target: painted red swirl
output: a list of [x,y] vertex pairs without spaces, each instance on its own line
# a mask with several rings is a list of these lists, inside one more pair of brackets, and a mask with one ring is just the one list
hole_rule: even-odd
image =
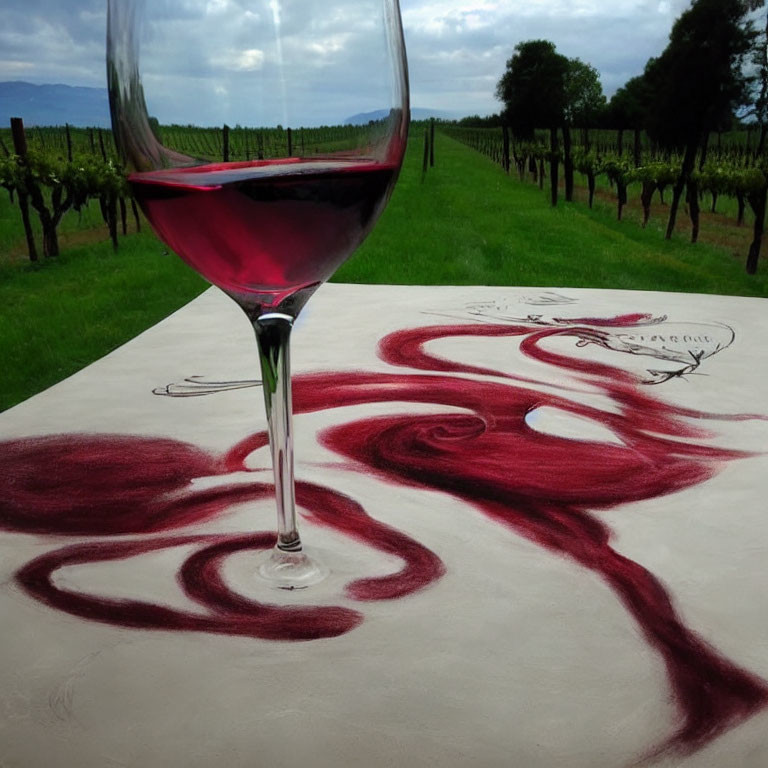
[[[655,757],[669,751],[691,752],[768,704],[768,687],[763,680],[731,663],[685,627],[663,585],[646,568],[612,550],[610,529],[589,511],[673,493],[711,478],[725,461],[746,457],[747,453],[684,441],[710,434],[684,421],[685,416],[724,418],[672,406],[639,390],[635,376],[603,363],[568,357],[546,350],[543,344],[549,336],[566,335],[582,339],[590,328],[545,329],[534,332],[520,327],[480,325],[418,329],[392,334],[381,342],[381,356],[392,364],[451,373],[494,375],[509,380],[515,376],[437,358],[423,349],[427,342],[452,336],[524,336],[520,349],[531,357],[588,378],[619,406],[618,412],[600,411],[561,397],[505,383],[459,377],[345,375],[342,383],[324,374],[302,377],[296,391],[301,410],[378,400],[385,391],[390,400],[449,405],[467,412],[418,416],[390,416],[334,426],[320,436],[325,445],[375,471],[386,480],[450,492],[529,540],[596,573],[612,588],[666,664],[671,689],[680,710],[681,724],[675,733],[649,755]],[[526,415],[544,405],[599,422],[620,438],[620,443],[577,441],[536,432],[526,424]],[[752,418],[748,413],[734,418]]]
[[[463,325],[412,329],[391,334],[381,341],[380,354],[387,363],[427,373],[315,373],[294,378],[294,400],[297,414],[371,402],[418,403],[436,406],[432,414],[395,414],[336,425],[320,434],[320,442],[386,482],[447,492],[547,551],[581,565],[609,585],[666,666],[670,687],[681,717],[671,738],[648,754],[654,757],[668,751],[691,752],[768,704],[768,684],[723,657],[685,626],[663,584],[645,568],[611,548],[611,532],[595,511],[676,492],[710,479],[725,462],[745,457],[746,453],[704,444],[703,418],[758,418],[749,414],[715,415],[672,406],[642,390],[635,376],[617,367],[552,351],[547,340],[560,335],[588,341],[594,328]],[[222,515],[229,505],[265,495],[270,489],[257,483],[194,491],[190,479],[242,470],[248,453],[267,444],[264,433],[248,437],[221,458],[173,441],[133,437],[73,435],[15,441],[3,445],[0,479],[0,527],[25,532],[104,536],[165,531]],[[348,632],[362,620],[362,614],[344,606],[290,608],[256,603],[232,592],[220,577],[223,560],[237,550],[270,546],[273,536],[259,534],[247,536],[194,535],[79,544],[43,555],[20,570],[19,581],[30,594],[53,607],[87,618],[131,627],[221,632],[273,639],[310,639]],[[310,522],[330,527],[404,561],[402,569],[390,576],[358,580],[347,585],[347,596],[357,600],[393,599],[413,592],[440,578],[444,567],[437,556],[405,535],[369,517],[356,501],[326,487],[299,483],[296,495]],[[204,612],[185,611],[134,601],[116,601],[67,591],[54,585],[52,574],[63,565],[136,556],[156,549],[194,543],[201,546],[183,565],[178,579],[184,591]],[[572,384],[587,385],[610,400],[611,409],[596,408],[568,398],[569,388],[537,387],[513,374],[436,357],[425,348],[430,341],[462,336],[518,337],[521,352],[543,365],[567,372]],[[543,406],[596,422],[617,436],[613,442],[574,440],[534,431],[525,419]],[[645,321],[644,315],[588,321],[605,327]]]
[[[126,436],[73,434],[11,441],[0,444],[0,527],[8,530],[48,534],[113,536],[131,533],[149,534],[181,527],[224,514],[229,506],[273,495],[272,486],[258,483],[224,485],[197,491],[188,482],[194,478],[244,470],[244,460],[250,452],[267,444],[267,433],[257,433],[234,447],[221,459],[174,440]],[[306,640],[335,636],[351,630],[364,618],[358,611],[342,607],[287,607],[251,601],[227,588],[218,571],[224,557],[242,549],[265,549],[274,545],[274,533],[242,536],[193,535],[82,543],[47,553],[21,568],[16,580],[30,594],[49,606],[88,619],[131,628],[198,631],[243,635],[274,640]],[[392,599],[417,591],[443,575],[443,565],[437,556],[406,535],[368,516],[359,504],[343,494],[321,486],[299,482],[296,488],[297,500],[313,522],[336,529],[370,547],[402,559],[404,566],[393,574],[355,580],[345,588],[350,599],[365,601]],[[199,543],[205,547],[185,560],[179,581],[185,593],[207,610],[203,614],[140,601],[113,600],[56,586],[53,574],[63,566],[137,557],[152,551]]]

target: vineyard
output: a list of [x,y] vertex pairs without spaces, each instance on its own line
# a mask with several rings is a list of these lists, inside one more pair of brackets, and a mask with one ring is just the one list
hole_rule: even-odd
[[[630,189],[630,205],[620,223],[607,196],[612,193],[604,176],[599,182],[596,206],[590,211],[579,188],[576,204],[551,208],[536,184],[519,182],[513,166],[510,176],[485,156],[452,139],[436,126],[433,165],[423,174],[425,124],[412,126],[404,165],[390,203],[370,237],[333,278],[342,282],[391,284],[557,286],[768,296],[768,269],[750,277],[731,254],[743,250],[749,227],[728,226],[740,236],[729,242],[720,236],[725,216],[703,216],[702,240],[694,246],[683,236],[667,241],[658,235],[655,216],[661,207],[654,203],[654,218],[645,230],[638,225],[640,211]],[[71,211],[60,221],[62,255],[25,264],[25,246],[18,206],[0,189],[0,358],[5,364],[0,372],[0,411],[70,375],[155,324],[205,290],[206,283],[152,235],[147,226],[135,234],[129,212],[129,237],[121,238],[118,252],[111,247],[97,199],[85,205],[80,215]],[[88,150],[91,141],[87,131],[77,136]],[[93,132],[98,161],[99,136]],[[30,145],[35,146],[35,131],[30,132]]]
[[[61,127],[34,128],[25,131],[19,121],[9,129],[0,130],[0,184],[9,192],[23,223],[28,256],[36,262],[39,251],[30,217],[36,213],[42,235],[42,254],[48,258],[59,254],[57,227],[68,210],[80,211],[93,199],[117,249],[119,232],[126,234],[131,220],[133,229],[141,228],[141,219],[119,163],[110,130]],[[539,130],[532,142],[515,142],[506,128],[472,128],[439,122],[437,129],[489,157],[510,172],[550,190],[553,204],[557,199],[561,177],[565,181],[565,199],[572,200],[573,172],[583,176],[590,208],[601,182],[612,191],[619,220],[631,194],[635,194],[643,209],[642,227],[648,224],[654,195],[663,203],[666,190],[672,190],[680,177],[682,157],[656,150],[644,133],[598,130],[576,132],[566,151],[565,143],[553,153],[550,135]],[[746,258],[747,273],[757,271],[765,217],[768,182],[765,159],[755,153],[756,137],[748,131],[713,135],[700,154],[695,171],[688,182],[684,198],[691,224],[691,241],[698,240],[700,212],[705,204],[714,213],[721,198],[731,198],[736,225],[743,225],[747,209],[752,213],[753,237]],[[367,134],[358,126],[251,129],[238,126],[215,128],[153,124],[153,132],[166,147],[208,162],[239,161],[340,152],[357,147]]]
[[[4,187],[17,207],[23,224],[29,260],[38,261],[39,253],[30,215],[33,211],[38,216],[42,233],[42,254],[48,258],[59,255],[58,226],[69,209],[80,211],[92,200],[97,202],[114,247],[118,248],[119,229],[124,235],[128,232],[129,208],[137,231],[141,226],[141,220],[116,153],[111,131],[65,127],[48,127],[25,130],[20,120],[14,120],[10,129],[0,130],[0,186]],[[358,126],[340,126],[293,130],[280,127],[271,129],[213,128],[154,124],[153,131],[164,146],[198,159],[213,162],[243,161],[337,152],[353,149],[371,136]]]
[[[533,142],[514,143],[507,128],[468,128],[444,123],[441,128],[446,134],[485,155],[509,172],[514,168],[522,181],[528,178],[543,188],[548,171],[553,205],[557,200],[561,165],[565,179],[566,199],[572,200],[573,170],[584,177],[588,192],[588,206],[592,207],[598,180],[603,176],[613,190],[619,219],[627,203],[630,187],[637,192],[643,211],[642,227],[646,227],[651,213],[651,203],[656,193],[663,204],[665,191],[674,187],[681,175],[683,157],[670,153],[663,153],[651,145],[646,136],[638,131],[633,132],[631,144],[625,144],[620,131],[583,131],[567,152],[562,148],[552,151],[550,141],[540,131]],[[768,187],[768,165],[765,157],[753,151],[750,132],[742,131],[729,134],[719,134],[706,143],[699,155],[697,165],[686,186],[685,199],[691,223],[691,241],[696,242],[699,234],[700,214],[704,198],[708,196],[710,210],[715,213],[721,196],[735,200],[737,226],[743,224],[747,205],[754,215],[753,239],[746,257],[746,271],[753,275],[757,269],[765,222]],[[569,191],[569,166],[571,170]]]

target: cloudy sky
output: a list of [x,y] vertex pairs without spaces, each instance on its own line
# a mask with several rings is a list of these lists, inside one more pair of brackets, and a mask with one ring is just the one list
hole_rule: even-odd
[[[163,120],[179,121],[213,99],[225,99],[230,121],[236,122],[246,96],[241,83],[261,81],[278,53],[287,61],[301,60],[301,89],[286,69],[282,80],[305,106],[303,115],[289,99],[279,112],[292,124],[332,122],[332,114],[351,114],[376,109],[381,100],[375,84],[382,80],[381,31],[370,22],[382,0],[148,0],[159,22],[145,37],[145,49],[160,43],[154,62],[163,72],[163,88],[145,83],[151,110]],[[689,0],[401,0],[410,72],[412,105],[467,114],[489,114],[499,110],[493,90],[517,42],[541,37],[553,41],[561,53],[587,61],[598,69],[607,95],[642,70],[647,59],[663,50],[674,19],[689,5]],[[0,79],[91,86],[104,86],[104,37],[106,0],[2,0],[0,7]],[[330,82],[344,83],[345,103],[331,105],[324,88]],[[258,94],[263,104],[283,100],[274,96],[280,89],[267,83]],[[275,21],[280,25],[281,49],[276,50]],[[229,73],[221,80],[212,72]],[[281,122],[279,113],[269,118]]]

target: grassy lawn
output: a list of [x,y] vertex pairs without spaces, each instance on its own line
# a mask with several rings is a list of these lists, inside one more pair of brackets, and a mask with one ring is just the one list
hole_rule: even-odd
[[204,281],[172,254],[165,253],[165,248],[149,233],[122,238],[119,251],[114,253],[110,242],[70,247],[57,259],[41,261],[40,267],[0,263],[0,380],[0,410],[7,408],[79,370],[157,322],[199,294],[206,286]]
[[[615,207],[606,199],[590,211],[581,202],[550,208],[547,192],[530,183],[521,183],[482,156],[448,138],[437,135],[436,164],[421,184],[421,144],[419,135],[410,144],[406,162],[393,198],[379,225],[358,252],[337,273],[335,281],[407,284],[468,284],[594,287],[704,292],[768,297],[768,269],[763,264],[756,278],[744,274],[744,250],[737,259],[729,244],[688,244],[687,217],[681,213],[679,233],[669,243],[659,234],[664,222],[658,216],[645,231],[638,226],[632,204],[624,222],[615,221]],[[148,232],[123,238],[116,254],[97,227],[98,207],[94,204],[80,216],[70,213],[62,227],[62,256],[33,266],[25,261],[23,235],[17,209],[0,192],[0,361],[0,409],[7,408],[80,369],[182,306],[205,288],[205,283]],[[705,224],[716,233],[727,225],[715,216]]]
[[[552,210],[548,203],[549,193],[530,182],[520,183],[515,175],[508,176],[485,157],[440,134],[436,143],[436,168],[430,169],[423,184],[420,180],[421,145],[411,142],[407,164],[381,223],[354,257],[337,272],[335,281],[408,284],[466,284],[595,287],[768,296],[768,269],[754,277],[744,273],[745,249],[737,259],[730,248],[705,243],[689,244],[689,221],[681,208],[676,234],[671,241],[665,241],[661,232],[667,220],[656,214],[645,231],[638,224],[636,206],[629,206],[625,221],[617,222],[614,203],[600,200],[591,212],[583,203],[563,204]],[[702,229],[713,226],[706,213]]]

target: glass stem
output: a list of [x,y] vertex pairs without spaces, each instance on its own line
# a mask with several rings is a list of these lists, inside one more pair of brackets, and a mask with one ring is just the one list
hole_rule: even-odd
[[301,552],[302,546],[297,527],[295,505],[291,383],[290,376],[290,336],[293,325],[293,317],[280,313],[270,313],[259,316],[253,323],[259,349],[263,388],[269,431],[269,439],[272,457],[278,522],[276,548],[284,552]]

